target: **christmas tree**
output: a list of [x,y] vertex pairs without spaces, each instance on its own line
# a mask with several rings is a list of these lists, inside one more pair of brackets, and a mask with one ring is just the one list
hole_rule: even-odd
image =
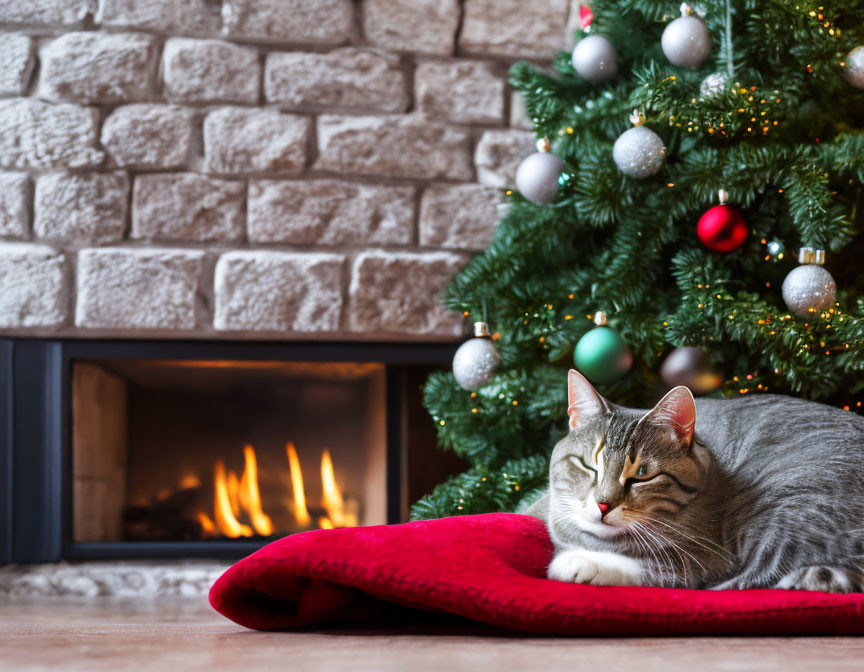
[[573,52],[559,55],[552,74],[519,62],[510,73],[536,129],[539,152],[523,161],[513,190],[507,192],[508,209],[489,248],[454,279],[444,300],[472,322],[487,322],[491,337],[469,342],[454,363],[454,371],[432,375],[425,388],[425,402],[436,423],[441,447],[461,455],[471,466],[413,505],[413,519],[523,508],[546,484],[550,449],[567,431],[566,373],[575,363],[615,403],[645,408],[672,384],[686,383],[697,393],[729,396],[769,392],[795,395],[861,412],[864,399],[864,237],[859,235],[864,218],[864,36],[860,0],[727,0],[689,6],[658,0],[597,0],[582,8],[583,27]]

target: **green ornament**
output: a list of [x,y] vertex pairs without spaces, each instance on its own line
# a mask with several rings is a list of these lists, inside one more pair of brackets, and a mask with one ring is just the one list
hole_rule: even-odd
[[612,382],[622,377],[631,368],[633,361],[632,354],[628,346],[617,331],[605,325],[606,319],[606,314],[599,311],[595,317],[595,322],[598,326],[583,335],[574,349],[574,363],[578,370],[593,382],[602,384]]
[[784,259],[786,250],[785,245],[780,241],[774,240],[766,243],[766,261],[770,261],[776,263]]

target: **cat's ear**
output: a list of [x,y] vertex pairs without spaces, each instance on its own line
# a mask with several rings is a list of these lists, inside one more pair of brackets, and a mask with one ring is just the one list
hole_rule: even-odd
[[648,423],[669,432],[672,439],[689,444],[693,436],[696,416],[695,400],[690,390],[683,386],[678,386],[665,395],[657,404],[640,422]]
[[575,370],[570,370],[568,377],[568,406],[569,426],[570,430],[575,430],[580,423],[592,416],[610,411],[609,403],[598,393],[584,376]]

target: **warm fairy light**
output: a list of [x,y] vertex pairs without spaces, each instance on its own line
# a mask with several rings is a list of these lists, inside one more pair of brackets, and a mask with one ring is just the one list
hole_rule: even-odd
[[215,523],[223,535],[230,538],[245,537],[251,537],[253,533],[252,529],[248,526],[240,523],[235,516],[229,500],[224,462],[220,459],[216,462],[214,477],[214,505]]
[[289,463],[289,468],[292,484],[294,503],[294,516],[297,523],[302,527],[306,527],[311,523],[311,518],[307,508],[303,480],[298,455],[293,443],[289,442],[286,446],[286,450]]
[[246,512],[256,533],[262,536],[270,536],[273,532],[273,525],[271,519],[263,512],[258,481],[257,459],[252,445],[245,445],[244,450],[244,470],[240,485],[239,496],[240,504]]

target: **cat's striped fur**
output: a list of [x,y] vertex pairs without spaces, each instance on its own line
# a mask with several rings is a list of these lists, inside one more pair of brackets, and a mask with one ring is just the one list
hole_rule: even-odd
[[556,445],[551,458],[549,491],[529,512],[546,520],[557,551],[549,571],[550,578],[583,583],[726,588],[770,587],[849,592],[864,590],[864,417],[817,403],[776,395],[762,395],[728,400],[695,400],[685,387],[673,389],[652,411],[619,408],[604,400],[579,373],[570,371],[570,434]]

